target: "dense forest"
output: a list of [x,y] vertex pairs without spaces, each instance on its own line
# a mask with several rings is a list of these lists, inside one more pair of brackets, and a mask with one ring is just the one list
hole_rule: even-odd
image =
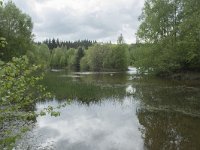
[[46,40],[42,42],[38,42],[37,44],[41,44],[42,43],[47,45],[50,50],[51,50],[58,47],[66,47],[67,49],[72,48],[78,49],[76,48],[80,47],[85,47],[86,49],[96,43],[98,42],[96,40],[92,41],[90,40],[86,40],[70,41],[61,41],[58,39],[55,40],[55,38],[51,39],[46,39]]
[[[100,43],[94,40],[62,41],[58,39],[49,39],[39,42],[34,42],[32,33],[33,23],[30,16],[24,13],[11,1],[0,5],[0,101],[1,105],[0,116],[0,144],[6,147],[6,143],[13,142],[19,135],[16,133],[13,134],[14,127],[19,128],[17,121],[21,119],[25,124],[27,120],[32,120],[39,115],[32,111],[27,111],[27,107],[34,107],[35,102],[39,99],[50,96],[38,82],[43,77],[38,73],[53,68],[57,68],[70,69],[74,71],[126,71],[129,65],[134,66],[138,69],[139,73],[145,73],[157,75],[162,75],[166,76],[174,73],[192,71],[196,72],[200,71],[200,0],[146,0],[142,13],[139,19],[141,23],[137,32],[137,44],[126,44],[122,35],[116,38],[117,44],[105,43]],[[23,125],[19,132],[23,132],[27,129]],[[10,124],[9,128],[4,128],[5,124]],[[38,93],[46,93],[38,97]],[[47,112],[51,112],[52,108],[48,108]],[[31,90],[34,88],[38,90]],[[11,119],[13,124],[10,123]],[[52,115],[57,113],[52,113]]]

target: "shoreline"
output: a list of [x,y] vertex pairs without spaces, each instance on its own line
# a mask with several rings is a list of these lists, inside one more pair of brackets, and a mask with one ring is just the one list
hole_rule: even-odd
[[177,73],[174,73],[168,76],[164,77],[165,78],[169,79],[182,81],[183,80],[196,81],[194,80],[200,81],[200,72],[181,72]]

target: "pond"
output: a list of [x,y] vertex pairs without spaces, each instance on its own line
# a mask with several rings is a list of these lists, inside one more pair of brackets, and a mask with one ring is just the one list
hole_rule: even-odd
[[38,118],[32,130],[24,135],[24,136],[17,144],[16,149],[34,149],[79,150],[140,150],[147,149],[151,150],[162,149],[178,149],[185,150],[192,149],[196,150],[200,148],[200,83],[196,81],[174,81],[158,79],[147,77],[141,77],[136,74],[136,70],[132,69],[130,71],[124,72],[80,72],[54,71],[48,72],[43,82],[47,89],[52,92],[55,96],[52,100],[46,100],[36,104],[37,111],[50,105],[55,106],[68,102],[68,105],[59,109],[61,113],[60,117],[43,116]]

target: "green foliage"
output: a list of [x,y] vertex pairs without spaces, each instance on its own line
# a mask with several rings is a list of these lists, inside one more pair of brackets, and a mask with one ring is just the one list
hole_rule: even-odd
[[72,48],[77,49],[80,47],[84,47],[86,49],[96,43],[97,43],[96,41],[86,40],[70,41],[62,41],[64,40],[60,41],[59,39],[55,40],[54,38],[52,39],[47,39],[44,41],[42,42],[45,44],[49,47],[50,51],[51,50],[58,47],[64,47],[68,49]]
[[111,63],[112,68],[118,70],[126,70],[128,67],[128,49],[127,45],[123,44],[124,45],[120,44],[122,45],[115,45],[113,46],[111,55],[109,56],[111,60],[110,65]]
[[48,47],[46,46],[48,45],[42,44],[40,45],[34,45],[34,48],[33,49],[28,51],[27,54],[27,55],[29,59],[30,63],[42,66],[42,68],[48,68],[50,65],[50,51]]
[[106,44],[96,44],[88,49],[86,52],[85,56],[82,58],[81,63],[81,69],[84,70],[88,69],[94,71],[99,71],[118,70],[126,70],[128,65],[128,48],[126,45],[122,44],[118,45]]
[[11,62],[6,63],[0,66],[0,123],[0,149],[7,148],[5,149],[10,149],[15,141],[16,138],[20,137],[21,133],[25,131],[23,130],[30,127],[30,122],[34,122],[37,116],[35,112],[35,103],[39,100],[49,97],[50,93],[45,92],[45,88],[37,83],[43,77],[36,74],[38,67],[34,65],[29,65],[28,58],[24,56],[20,58],[13,58]]
[[80,47],[76,50],[75,57],[74,70],[79,71],[80,71],[80,63],[81,59],[84,55],[84,49],[81,47]]
[[200,38],[199,34],[200,28],[200,23],[198,18],[200,12],[199,8],[200,6],[200,2],[195,0],[191,1],[187,0],[146,0],[142,15],[140,16],[141,24],[138,30],[137,35],[140,42],[146,44],[140,44],[134,49],[132,53],[135,53],[135,63],[138,68],[143,72],[147,71],[159,75],[164,74],[168,74],[180,71],[200,70]]
[[[90,59],[86,58],[89,56],[85,55],[86,56],[82,58],[80,62],[80,69],[83,71],[88,71],[90,67],[89,68],[89,64],[88,60]],[[87,52],[86,51],[86,53],[87,53]]]
[[72,48],[71,48],[67,51],[66,56],[67,54],[67,61],[68,67],[72,69],[75,65],[75,57],[76,49]]
[[[6,39],[4,37],[0,37],[0,47],[1,49],[5,48],[6,45],[7,45]],[[0,53],[0,56],[3,56],[3,53]],[[2,58],[0,57],[0,58]],[[0,59],[0,60],[2,60]]]
[[57,48],[53,49],[51,56],[51,64],[50,62],[51,67],[56,68],[62,68],[66,66],[67,66],[67,49],[65,48]]
[[73,70],[76,71],[80,71],[80,63],[81,59],[84,55],[84,49],[81,47],[80,47],[77,49],[70,48],[67,52],[67,57],[68,67]]
[[135,67],[139,68],[140,73],[150,73],[159,75],[164,74],[170,74],[174,71],[180,69],[180,64],[179,64],[177,59],[177,55],[173,49],[167,49],[163,47],[162,50],[164,51],[160,51],[161,47],[157,46],[159,45],[149,44],[139,44],[141,45],[137,45],[132,51],[135,60],[134,65]]
[[134,66],[138,68],[139,68],[140,73],[143,73],[149,70],[149,68],[152,68],[153,64],[152,66],[152,61],[155,60],[151,58],[155,56],[151,55],[152,53],[153,55],[152,49],[150,47],[146,46],[137,46],[137,47],[131,50],[133,58],[131,59],[134,59]]
[[5,48],[5,47],[7,44],[6,39],[4,37],[0,37],[0,47]]
[[67,67],[76,71],[79,71],[80,69],[80,61],[81,59],[84,55],[84,49],[80,47],[77,49],[71,48],[68,50],[67,48],[61,47],[63,48],[57,48],[53,49],[51,56],[51,67],[56,68],[62,68]]
[[103,61],[109,51],[110,47],[110,45],[103,45],[97,44],[95,45],[91,47],[90,46],[86,54],[88,59],[88,63],[90,67],[91,70],[94,71],[102,71],[104,67],[104,61]]
[[0,57],[3,61],[8,61],[12,59],[12,57],[16,57],[24,55],[29,48],[30,50],[30,48],[32,44],[32,31],[33,25],[30,17],[27,15],[21,12],[22,11],[18,9],[13,2],[10,1],[1,7],[0,8],[0,35],[5,38],[6,38],[7,43],[8,43],[6,47],[2,48],[0,48],[0,53],[4,53]]
[[50,53],[47,46],[43,44],[41,45],[34,46],[33,50],[29,51],[28,52],[27,54],[31,62],[38,65],[42,65],[43,67],[47,67],[49,63],[49,56],[50,58],[50,66],[53,68],[65,68],[67,67],[75,71],[85,70],[97,71],[101,71],[118,70],[122,71],[127,69],[129,56],[128,58],[128,46],[124,44],[113,45],[111,44],[96,44],[88,49],[89,50],[86,50],[81,47],[80,46],[77,50],[72,48],[68,49],[64,47],[58,48],[53,49],[51,55]]
[[136,51],[134,51],[136,47],[137,44],[132,44],[128,46],[128,62],[129,66],[134,66],[135,60],[136,62],[136,58],[134,52]]

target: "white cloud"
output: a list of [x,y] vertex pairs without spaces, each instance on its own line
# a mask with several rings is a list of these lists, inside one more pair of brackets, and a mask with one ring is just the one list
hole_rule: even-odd
[[141,12],[143,6],[144,0],[111,0],[113,1],[105,0],[42,0],[13,0],[14,3],[24,12],[31,16],[34,23],[34,32],[36,40],[43,40],[47,38],[59,38],[65,40],[71,40],[86,39],[105,41],[110,41],[115,42],[120,33],[123,34],[126,42],[131,43],[135,42],[135,33],[137,29],[139,23],[137,19]]

